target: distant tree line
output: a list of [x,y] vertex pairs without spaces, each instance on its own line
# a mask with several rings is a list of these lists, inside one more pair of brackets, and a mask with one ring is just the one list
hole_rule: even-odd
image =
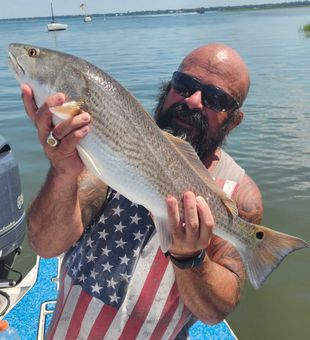
[[209,11],[235,11],[246,10],[269,9],[282,8],[305,7],[310,7],[310,1],[297,1],[295,2],[286,2],[271,4],[249,5],[231,6],[203,7],[187,9],[177,9],[157,10],[135,11],[131,12],[121,13],[109,13],[105,15],[111,16],[135,15],[155,15],[168,14],[189,13],[196,12],[202,14]]

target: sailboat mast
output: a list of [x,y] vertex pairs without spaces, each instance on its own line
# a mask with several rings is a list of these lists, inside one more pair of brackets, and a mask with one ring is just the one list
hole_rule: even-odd
[[51,11],[52,19],[51,23],[47,24],[47,30],[49,31],[53,31],[66,30],[68,26],[67,24],[63,24],[58,22],[55,22],[55,19],[53,10],[53,6],[52,1],[50,2],[51,6]]
[[51,10],[52,18],[52,22],[56,21],[54,19],[53,6],[51,1]]

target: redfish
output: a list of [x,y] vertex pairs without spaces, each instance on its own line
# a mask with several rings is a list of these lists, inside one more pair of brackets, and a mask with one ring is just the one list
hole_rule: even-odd
[[177,198],[181,210],[183,193],[189,190],[202,197],[208,202],[215,221],[214,233],[234,245],[243,260],[250,281],[255,288],[259,288],[270,274],[290,252],[309,246],[307,242],[292,236],[250,223],[240,218],[235,204],[215,183],[191,146],[186,142],[160,130],[152,118],[135,98],[120,84],[110,76],[95,66],[75,56],[38,47],[12,43],[9,47],[9,61],[19,82],[29,84],[32,88],[37,105],[41,106],[48,96],[61,92],[65,94],[68,102],[62,106],[51,108],[55,124],[84,110],[91,114],[91,131],[77,146],[78,152],[86,167],[108,185],[135,203],[142,205],[151,212],[159,236],[161,248],[165,253],[169,248],[171,242],[165,198],[170,195]]

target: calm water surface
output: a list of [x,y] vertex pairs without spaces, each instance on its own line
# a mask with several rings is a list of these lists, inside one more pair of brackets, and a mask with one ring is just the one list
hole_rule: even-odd
[[[229,136],[226,148],[254,179],[260,187],[264,198],[264,225],[296,235],[310,241],[309,203],[310,199],[310,148],[309,143],[310,121],[310,76],[309,63],[310,41],[299,32],[300,27],[310,22],[310,8],[262,11],[222,13],[207,13],[203,15],[156,16],[123,18],[95,18],[91,24],[84,24],[81,19],[62,19],[70,26],[66,32],[46,32],[46,20],[12,21],[0,21],[0,132],[9,142],[20,165],[24,195],[27,204],[38,190],[46,174],[48,165],[37,142],[35,130],[24,113],[17,84],[7,67],[6,56],[7,45],[11,42],[24,42],[61,50],[77,55],[90,61],[109,73],[129,89],[150,112],[154,109],[159,83],[168,79],[185,55],[194,48],[205,43],[217,41],[231,45],[244,57],[250,69],[252,84],[244,109],[246,114],[243,124]],[[238,309],[228,318],[239,339],[309,339],[310,299],[309,249],[293,254],[276,270],[261,289],[256,291],[248,284]],[[23,255],[18,261],[23,269],[33,266],[34,256],[25,243]]]

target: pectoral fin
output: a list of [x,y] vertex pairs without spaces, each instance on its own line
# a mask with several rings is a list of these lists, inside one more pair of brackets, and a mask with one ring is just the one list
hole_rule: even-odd
[[49,110],[51,111],[53,115],[52,120],[53,118],[53,124],[55,125],[59,123],[64,120],[74,117],[76,115],[81,113],[81,102],[73,101],[65,103],[64,104],[60,106],[50,107]]

